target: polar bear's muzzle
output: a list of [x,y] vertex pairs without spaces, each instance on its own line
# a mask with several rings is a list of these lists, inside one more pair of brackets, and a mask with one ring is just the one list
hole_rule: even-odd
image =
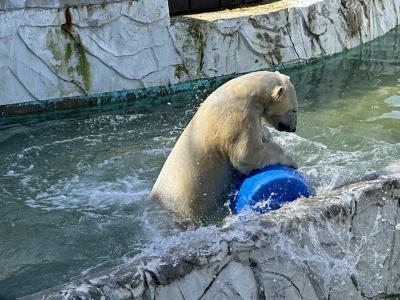
[[297,131],[296,130],[296,125],[295,127],[287,126],[286,124],[282,123],[278,123],[278,125],[276,129],[280,131],[293,132]]
[[297,131],[296,130],[297,122],[297,113],[294,111],[290,111],[283,115],[275,115],[271,117],[271,125],[276,129],[280,131],[293,132]]

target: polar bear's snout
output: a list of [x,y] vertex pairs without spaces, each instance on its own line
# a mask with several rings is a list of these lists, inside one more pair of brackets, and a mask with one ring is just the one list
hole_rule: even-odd
[[294,110],[292,110],[281,116],[277,115],[271,117],[272,120],[272,124],[274,128],[280,131],[293,132],[297,131],[296,130],[297,124],[297,112]]
[[278,126],[278,128],[277,128],[279,131],[294,132],[296,131],[296,127],[290,127],[283,123],[279,123]]

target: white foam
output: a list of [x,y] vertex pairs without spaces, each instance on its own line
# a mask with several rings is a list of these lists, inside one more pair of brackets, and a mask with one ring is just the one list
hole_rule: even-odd
[[336,140],[337,135],[342,136],[343,134],[340,129],[328,128],[320,128],[318,132],[326,132],[310,140],[292,133],[283,133],[273,129],[270,129],[274,141],[281,145],[287,151],[293,155],[298,162],[300,166],[299,170],[307,175],[312,186],[317,194],[327,192],[342,184],[360,178],[368,173],[375,171],[384,166],[388,157],[396,156],[399,150],[399,145],[387,143],[356,134],[350,135],[353,145],[340,144],[338,148],[338,144],[329,145],[315,140],[322,136],[322,140],[331,141],[326,137],[332,137],[332,141]]
[[167,157],[170,152],[171,152],[172,148],[166,147],[165,148],[147,149],[143,150],[142,153],[147,155],[156,156],[160,156]]
[[39,208],[45,210],[69,210],[90,211],[105,210],[115,205],[119,206],[129,204],[142,199],[149,193],[149,185],[147,181],[140,180],[135,173],[134,175],[111,181],[105,181],[99,182],[93,181],[89,178],[84,178],[76,175],[71,178],[65,178],[58,181],[37,194],[36,196],[26,200],[25,203],[32,208]]

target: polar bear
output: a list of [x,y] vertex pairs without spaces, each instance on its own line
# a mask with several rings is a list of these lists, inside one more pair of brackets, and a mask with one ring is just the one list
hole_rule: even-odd
[[298,104],[295,90],[289,77],[277,72],[260,71],[251,73],[232,79],[213,92],[202,104],[177,141],[165,163],[152,189],[150,197],[159,199],[167,209],[171,211],[182,220],[197,223],[205,221],[223,210],[223,196],[231,182],[233,174],[238,171],[244,175],[270,164],[282,164],[297,168],[296,164],[292,157],[277,144],[272,142],[269,136],[263,132],[261,118],[278,130],[292,132],[296,130]]

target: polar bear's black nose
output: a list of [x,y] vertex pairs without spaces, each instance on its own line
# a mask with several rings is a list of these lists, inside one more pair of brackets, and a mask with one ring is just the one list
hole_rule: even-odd
[[296,131],[296,126],[292,127],[291,126],[287,126],[287,125],[283,123],[279,123],[277,128],[279,131],[294,132]]

